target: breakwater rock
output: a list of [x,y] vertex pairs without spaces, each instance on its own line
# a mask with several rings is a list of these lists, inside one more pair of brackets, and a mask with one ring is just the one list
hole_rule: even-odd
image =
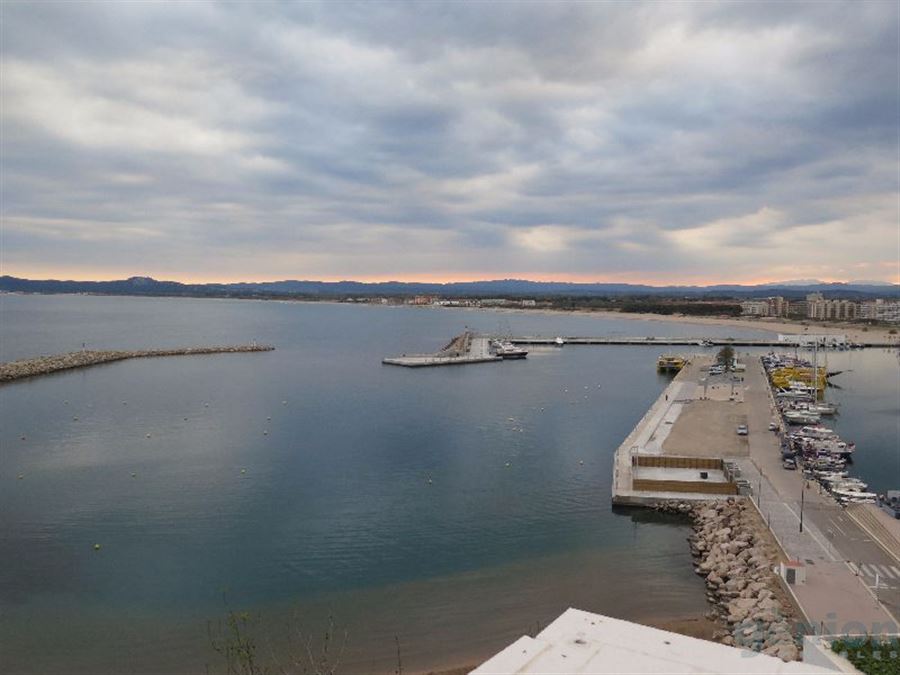
[[765,526],[752,507],[742,499],[729,499],[693,505],[683,502],[671,502],[658,506],[661,511],[689,515],[693,522],[693,533],[689,541],[695,561],[695,572],[706,579],[708,601],[714,606],[708,617],[716,619],[723,628],[714,635],[721,643],[746,648],[789,661],[797,660],[800,654],[793,607],[787,598],[774,571],[778,561],[777,551],[766,535]]
[[198,347],[171,349],[141,350],[124,351],[118,350],[86,350],[9,362],[0,364],[0,383],[48,374],[59,371],[90,366],[128,359],[154,357],[271,351],[275,350],[273,346],[253,344],[249,345]]

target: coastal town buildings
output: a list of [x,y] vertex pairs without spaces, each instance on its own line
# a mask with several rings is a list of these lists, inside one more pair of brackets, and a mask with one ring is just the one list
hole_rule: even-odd
[[854,320],[858,317],[859,303],[848,300],[840,299],[825,299],[822,293],[813,293],[806,296],[807,308],[807,318],[819,320]]
[[875,300],[861,303],[859,311],[859,318],[867,320],[882,321],[892,323],[900,323],[900,301],[894,300],[877,299]]
[[775,296],[757,300],[749,300],[741,303],[742,314],[750,316],[769,317],[787,317],[789,313],[791,303],[781,296]]

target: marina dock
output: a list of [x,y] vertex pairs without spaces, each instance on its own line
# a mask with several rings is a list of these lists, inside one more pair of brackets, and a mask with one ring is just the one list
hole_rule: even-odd
[[0,383],[49,374],[61,371],[92,366],[129,359],[156,357],[258,352],[273,351],[275,346],[250,344],[250,345],[199,347],[168,349],[144,350],[86,350],[9,362],[0,364]]
[[[775,402],[761,359],[742,354],[747,370],[738,374],[708,375],[712,356],[692,356],[615,452],[612,498],[613,504],[650,507],[676,503],[695,504],[712,503],[729,493],[737,496],[756,511],[794,570],[802,569],[803,581],[784,586],[815,630],[821,625],[853,626],[876,632],[878,625],[896,629],[900,609],[900,559],[890,553],[900,548],[886,528],[870,524],[868,530],[859,523],[862,504],[846,510],[830,495],[797,471],[783,469],[779,434],[768,427],[777,417]],[[737,435],[737,426],[746,424],[748,435]],[[876,540],[870,532],[877,529],[880,536]]]

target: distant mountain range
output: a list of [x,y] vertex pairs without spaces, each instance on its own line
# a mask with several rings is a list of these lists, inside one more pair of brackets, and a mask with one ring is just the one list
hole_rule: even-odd
[[816,291],[847,298],[896,297],[900,294],[900,285],[869,281],[838,283],[824,283],[817,280],[804,280],[756,285],[660,286],[634,284],[549,282],[509,279],[466,282],[432,283],[390,281],[373,283],[350,281],[329,282],[293,280],[249,283],[205,284],[185,284],[173,281],[159,281],[149,277],[132,277],[124,280],[97,281],[32,280],[0,275],[0,292],[63,294],[87,293],[93,294],[158,296],[255,297],[311,297],[402,296],[428,294],[456,297],[636,296],[703,297],[760,297],[770,295],[797,297]]

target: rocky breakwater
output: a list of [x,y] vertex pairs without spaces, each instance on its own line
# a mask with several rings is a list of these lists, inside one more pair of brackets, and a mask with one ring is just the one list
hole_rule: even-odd
[[696,561],[694,570],[706,580],[708,601],[714,606],[707,617],[717,620],[721,627],[713,636],[724,644],[742,647],[790,661],[797,660],[800,654],[793,607],[787,598],[774,571],[778,561],[777,551],[766,535],[765,526],[751,505],[742,499],[730,499],[693,505],[684,502],[662,505],[661,510],[689,515],[693,521],[693,534],[690,539],[690,546]]
[[170,349],[120,351],[122,350],[86,350],[9,362],[0,364],[0,383],[48,374],[59,371],[96,365],[133,358],[234,353],[258,352],[275,350],[273,346],[251,344],[249,345],[201,347]]

